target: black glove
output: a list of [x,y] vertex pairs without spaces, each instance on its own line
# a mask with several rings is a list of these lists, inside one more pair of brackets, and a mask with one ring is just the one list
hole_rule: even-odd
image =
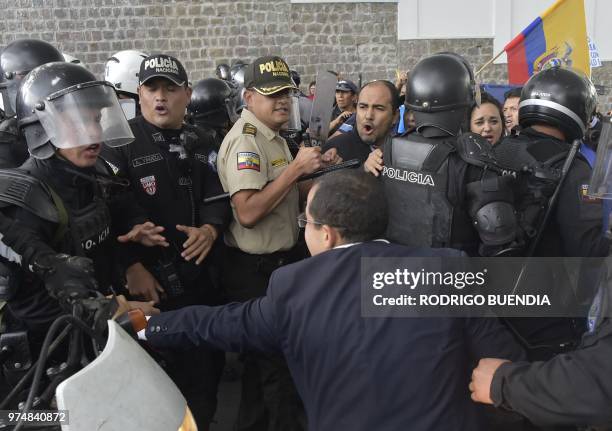
[[97,284],[94,277],[94,272],[93,261],[89,258],[59,254],[52,255],[48,254],[40,257],[35,260],[32,268],[34,273],[41,277],[50,296],[62,302],[71,302],[77,299],[89,298],[94,296],[97,289]]

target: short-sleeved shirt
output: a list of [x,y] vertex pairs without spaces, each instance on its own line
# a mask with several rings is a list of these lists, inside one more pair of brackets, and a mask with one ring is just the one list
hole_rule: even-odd
[[[224,190],[232,196],[242,190],[260,190],[280,175],[292,160],[292,156],[284,139],[257,119],[253,113],[244,108],[239,119],[225,137],[218,154],[217,165],[219,176]],[[292,248],[297,242],[299,230],[296,220],[299,212],[299,192],[296,184],[278,205],[252,228],[246,228],[239,223],[234,205],[232,203],[233,219],[225,236],[226,244],[252,254],[267,254]]]

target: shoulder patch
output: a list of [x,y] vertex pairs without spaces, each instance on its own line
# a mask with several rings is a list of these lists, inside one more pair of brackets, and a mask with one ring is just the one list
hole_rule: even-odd
[[596,197],[588,195],[588,189],[589,185],[587,184],[582,184],[581,187],[580,191],[580,195],[582,202],[587,203],[601,203],[601,198]]
[[257,132],[257,128],[253,125],[249,123],[245,123],[244,128],[243,126],[242,134],[256,136]]
[[254,170],[258,172],[260,171],[260,157],[257,153],[251,152],[237,152],[237,170],[243,170],[247,169]]

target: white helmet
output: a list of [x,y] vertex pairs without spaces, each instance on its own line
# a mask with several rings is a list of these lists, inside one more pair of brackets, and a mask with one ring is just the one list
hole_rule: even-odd
[[134,50],[124,50],[116,53],[109,58],[105,64],[105,80],[111,83],[118,92],[123,92],[135,96],[137,95],[137,88],[139,84],[138,76],[142,60],[149,56],[146,53]]

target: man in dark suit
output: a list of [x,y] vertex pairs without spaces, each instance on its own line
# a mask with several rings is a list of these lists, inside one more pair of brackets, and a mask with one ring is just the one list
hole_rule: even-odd
[[482,419],[467,390],[471,364],[483,356],[519,358],[523,353],[496,320],[445,318],[363,318],[361,314],[361,257],[460,256],[460,252],[447,249],[416,249],[391,244],[381,239],[386,229],[387,205],[380,183],[366,173],[345,171],[326,175],[310,190],[305,214],[299,217],[312,258],[276,270],[272,275],[266,296],[242,304],[234,303],[219,307],[196,306],[151,317],[145,336],[154,347],[179,348],[209,344],[225,350],[239,351],[252,349],[283,352],[306,409],[309,429],[320,431],[331,430],[482,430]]

